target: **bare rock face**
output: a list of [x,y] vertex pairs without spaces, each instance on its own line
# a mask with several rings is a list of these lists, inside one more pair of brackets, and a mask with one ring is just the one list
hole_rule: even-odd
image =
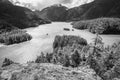
[[44,64],[28,63],[30,64],[22,65],[14,64],[9,66],[5,68],[1,71],[1,76],[0,74],[1,79],[0,80],[7,80],[5,79],[10,80],[97,80],[95,79],[100,80],[100,79],[95,73],[93,70],[86,67],[73,68],[69,68],[61,66],[62,65],[57,65],[45,63]]

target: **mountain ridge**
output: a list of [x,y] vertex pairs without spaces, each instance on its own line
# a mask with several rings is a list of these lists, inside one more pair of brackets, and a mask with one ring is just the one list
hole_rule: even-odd
[[9,23],[9,24],[13,24],[12,25],[17,27],[20,28],[25,28],[33,26],[35,26],[46,23],[48,22],[44,20],[37,16],[36,13],[27,8],[14,5],[9,1],[7,0],[0,0],[0,13],[1,11],[0,16],[0,20],[3,20]]
[[[93,19],[103,17],[118,17],[118,18],[120,17],[119,12],[120,14],[120,5],[119,7],[120,1],[118,0],[93,0],[95,1],[85,4],[81,5],[77,7],[66,9],[62,8],[64,7],[66,7],[62,5],[57,7],[57,9],[53,9],[57,6],[53,6],[53,5],[49,7],[45,8],[41,11],[39,13],[43,19],[46,18],[47,18],[53,21],[62,21],[58,18],[57,20],[54,20],[55,17],[52,18],[51,16],[54,15],[54,16],[58,15],[60,16],[58,17],[63,17],[63,21],[69,21],[80,20]],[[59,10],[61,8],[63,9],[61,10],[60,11],[63,12],[63,15],[59,15]],[[52,15],[50,14],[51,12],[52,14]],[[57,12],[55,13],[52,12]],[[42,16],[43,15],[45,16]]]

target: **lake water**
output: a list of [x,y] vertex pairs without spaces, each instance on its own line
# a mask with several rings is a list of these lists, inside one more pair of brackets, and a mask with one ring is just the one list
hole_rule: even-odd
[[[24,63],[28,61],[35,60],[37,55],[40,55],[41,52],[52,52],[52,44],[56,35],[73,35],[80,36],[84,38],[89,42],[87,43],[91,43],[95,37],[95,35],[91,33],[86,30],[80,30],[74,29],[74,31],[72,31],[72,25],[69,24],[71,23],[61,22],[54,22],[50,24],[41,25],[37,27],[31,28],[26,29],[28,33],[32,35],[33,39],[30,41],[24,42],[19,44],[15,44],[13,45],[0,47],[0,63],[2,62],[5,57],[9,58],[14,61],[21,63]],[[103,41],[106,45],[110,45],[114,43],[115,42],[120,41],[120,35],[101,35],[102,39],[103,37]],[[68,28],[71,30],[69,31],[64,31],[63,28]]]

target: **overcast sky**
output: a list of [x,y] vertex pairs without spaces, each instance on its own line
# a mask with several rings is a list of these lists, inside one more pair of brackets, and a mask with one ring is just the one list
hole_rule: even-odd
[[32,3],[36,8],[41,9],[42,9],[48,6],[55,4],[63,4],[70,8],[76,6],[78,6],[85,3],[88,3],[94,0],[19,0],[17,1],[28,3]]

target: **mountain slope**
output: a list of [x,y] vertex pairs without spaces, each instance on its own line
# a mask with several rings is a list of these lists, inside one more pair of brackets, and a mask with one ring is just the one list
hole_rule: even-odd
[[[109,12],[116,4],[117,2],[118,4],[119,0],[95,0],[93,5],[92,5],[88,11],[81,16],[83,19],[91,19],[96,18],[109,16],[108,17],[110,16],[107,15]],[[111,14],[111,16],[112,16],[112,15]]]
[[114,7],[109,11],[107,15],[109,16],[120,17],[120,8],[119,4],[120,6],[120,1],[118,1]]
[[62,4],[57,4],[53,5],[44,9],[41,11],[39,13],[41,17],[41,18],[46,19],[48,19],[54,21],[64,21],[65,20],[67,8],[66,7],[61,5]]
[[35,10],[35,7],[31,4],[33,3],[28,3],[22,2],[18,0],[8,0],[14,5],[25,7],[32,10]]
[[[63,17],[62,21],[67,21],[76,20],[91,19],[102,17],[120,17],[120,8],[119,4],[120,6],[120,1],[118,0],[93,0],[95,1],[85,4],[84,4],[80,6],[68,9],[65,9],[61,10],[60,8],[65,6],[58,6],[54,7],[56,6],[52,7],[54,6],[48,7],[46,8],[41,11],[40,14],[43,19],[45,18],[49,19],[53,21],[59,21],[60,19],[55,17],[58,15],[61,16],[62,19]],[[51,15],[54,15],[52,18]],[[57,12],[56,10],[57,8]],[[64,15],[66,16],[63,16]],[[55,18],[57,19],[54,19]]]
[[14,26],[21,28],[26,28],[31,26],[35,26],[46,23],[46,21],[40,18],[32,11],[31,10],[24,7],[16,6],[12,4],[12,3],[7,0],[0,0],[0,20],[3,20],[13,25]]
[[90,8],[94,3],[95,2],[90,2],[92,3],[85,4],[78,7],[73,7],[75,8],[68,9],[67,14],[67,15],[66,19],[69,20],[79,20],[81,16],[85,13],[86,13],[86,11],[90,9]]

